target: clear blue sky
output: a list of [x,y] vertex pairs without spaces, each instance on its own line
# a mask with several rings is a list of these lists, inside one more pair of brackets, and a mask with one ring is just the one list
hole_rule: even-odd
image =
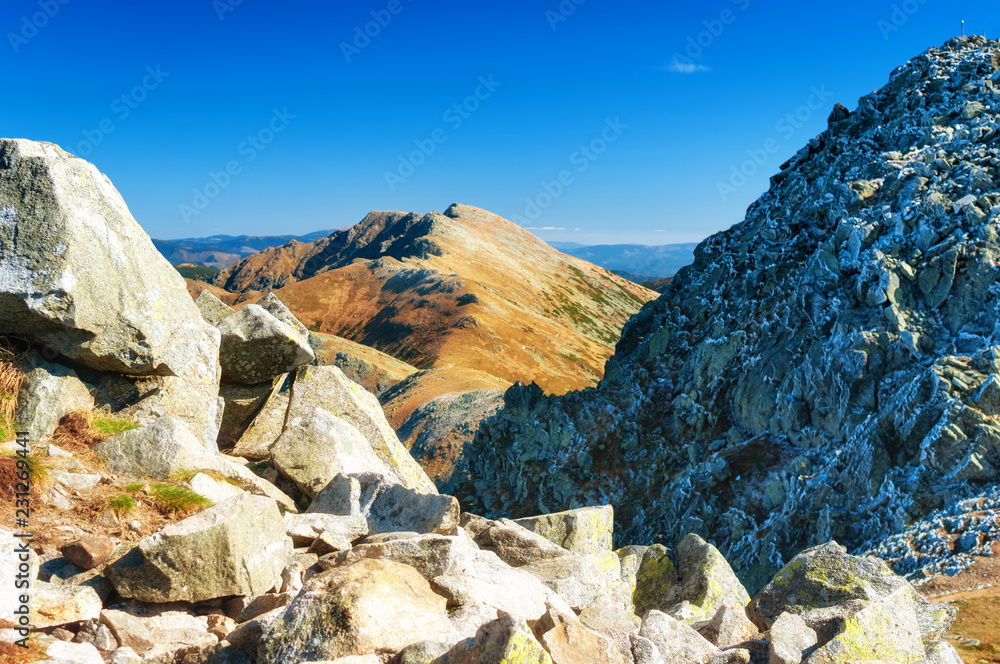
[[[60,0],[4,0],[0,5],[0,136],[50,141],[94,162],[116,184],[138,220],[153,237],[303,233],[355,223],[370,209],[442,210],[454,201],[477,205],[537,229],[539,237],[590,244],[632,242],[659,244],[697,240],[739,222],[782,162],[822,128],[835,101],[855,109],[859,97],[884,84],[892,68],[959,33],[963,17],[970,31],[1000,36],[995,1],[845,0],[835,3],[787,3],[741,0],[678,3],[587,0],[500,2],[380,0],[344,3],[259,0],[174,0],[167,2]],[[762,165],[750,164],[745,185],[731,171],[755,153]],[[375,37],[356,38],[366,28]]]

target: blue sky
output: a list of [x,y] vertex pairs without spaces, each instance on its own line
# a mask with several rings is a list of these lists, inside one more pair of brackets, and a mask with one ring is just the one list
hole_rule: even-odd
[[[792,4],[750,0],[678,3],[587,0],[492,2],[385,0],[332,3],[261,0],[174,0],[170,3],[69,0],[5,0],[0,6],[0,136],[50,141],[95,163],[118,187],[139,223],[154,237],[171,238],[218,234],[297,234],[356,223],[369,209],[442,210],[455,201],[483,207],[534,229],[541,238],[595,244],[632,242],[658,244],[699,240],[740,221],[781,163],[823,128],[834,102],[855,109],[858,98],[884,84],[894,67],[959,33],[962,18],[970,31],[1000,36],[995,1],[875,0]],[[733,176],[742,165],[750,177]]]

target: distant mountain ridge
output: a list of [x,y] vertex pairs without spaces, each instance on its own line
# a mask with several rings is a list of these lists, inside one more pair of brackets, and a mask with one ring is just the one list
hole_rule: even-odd
[[549,242],[550,246],[566,254],[582,259],[611,271],[635,282],[651,281],[674,276],[681,268],[691,264],[694,260],[694,250],[698,243],[669,244],[656,246],[632,244],[598,245],[588,246],[573,242]]
[[289,235],[267,236],[239,235],[218,235],[202,238],[187,238],[168,240],[153,239],[154,246],[171,264],[192,263],[222,270],[234,264],[245,257],[268,248],[281,246],[293,241],[308,243],[331,234],[330,229],[299,236]]

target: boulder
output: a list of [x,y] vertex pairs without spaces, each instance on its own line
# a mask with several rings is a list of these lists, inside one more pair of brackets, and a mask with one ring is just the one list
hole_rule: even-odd
[[154,647],[142,655],[144,664],[173,664],[182,660],[189,655],[194,655],[218,644],[218,638],[208,631],[208,621],[206,616],[194,616],[184,611],[166,610],[143,619],[155,643]]
[[772,625],[769,634],[769,664],[800,664],[809,650],[818,644],[818,638],[816,632],[810,628],[800,616],[788,613],[782,613]]
[[107,664],[142,664],[142,659],[133,649],[126,646],[118,648],[109,655],[107,659]]
[[410,567],[390,561],[365,559],[351,565],[325,572],[312,578],[278,618],[265,630],[257,650],[259,664],[285,664],[292,661],[316,661],[356,655],[393,654],[418,641],[443,639],[449,631],[445,599],[432,591],[428,582]]
[[771,582],[756,595],[747,607],[748,616],[762,629],[768,629],[782,612],[802,614],[812,610],[836,606],[850,600],[878,600],[909,584],[891,571],[884,561],[873,557],[858,557],[849,555],[844,547],[832,541],[806,550],[797,555],[775,575]]
[[310,513],[316,513],[349,516],[363,516],[361,508],[361,484],[357,478],[348,475],[338,474],[317,494],[306,511]]
[[315,497],[337,474],[370,473],[392,474],[390,470],[374,452],[366,439],[354,426],[318,407],[307,416],[291,420],[285,430],[270,449],[271,455],[276,469],[291,480],[309,497]]
[[244,307],[221,322],[218,328],[222,336],[219,356],[224,380],[244,384],[258,384],[281,374],[290,372],[314,360],[313,352],[307,342],[293,329],[276,318],[259,306],[251,304]]
[[612,550],[613,516],[613,508],[609,505],[601,507],[589,507],[514,520],[516,523],[537,534],[574,553],[580,554],[601,553]]
[[316,409],[320,408],[346,421],[360,431],[378,457],[382,460],[405,487],[432,494],[437,492],[433,483],[419,465],[400,442],[388,422],[376,397],[348,379],[337,367],[302,367],[295,373],[286,421],[290,422],[307,417]]
[[109,628],[97,618],[92,618],[82,623],[79,629],[73,639],[74,643],[88,643],[96,648],[103,653],[109,653],[117,649],[119,645]]
[[759,631],[742,610],[737,610],[723,604],[709,623],[698,630],[708,641],[720,648],[727,646],[741,643],[755,638]]
[[472,514],[462,514],[460,523],[482,550],[493,551],[502,560],[513,567],[517,567],[544,560],[558,558],[569,555],[569,551],[512,521],[504,519],[495,521]]
[[648,611],[653,609],[664,611],[670,606],[671,592],[678,583],[678,579],[676,567],[667,550],[663,545],[656,544],[642,549],[640,557],[639,552],[625,550],[619,553],[623,566],[623,573],[631,567],[626,562],[630,554],[636,558],[634,579],[629,575],[629,580],[634,589],[633,598],[636,615],[643,616]]
[[60,552],[68,561],[84,570],[90,570],[102,564],[108,560],[114,551],[116,545],[109,538],[101,536],[88,536],[61,547]]
[[610,596],[614,584],[619,581],[620,569],[617,556],[609,551],[601,555],[578,556],[572,555],[540,561],[518,568],[530,573],[555,592],[574,610],[578,613],[601,599]]
[[292,540],[294,547],[307,546],[318,537],[324,533],[335,538],[342,543],[341,550],[350,549],[353,541],[369,533],[366,519],[361,516],[347,516],[316,513],[300,514],[288,514],[283,515],[286,526],[286,533]]
[[265,404],[261,407],[247,427],[235,442],[234,454],[252,460],[262,460],[270,457],[270,448],[280,436],[284,428],[291,390],[291,373],[277,380],[274,387]]
[[257,305],[294,330],[308,343],[309,337],[309,331],[273,292],[269,292],[257,302]]
[[95,369],[134,375],[177,375],[194,353],[205,324],[186,290],[184,280],[162,256],[132,216],[112,183],[89,162],[74,157],[54,144],[17,139],[0,139],[0,265],[0,334],[36,340],[75,361]]
[[210,500],[214,505],[244,493],[243,489],[227,481],[221,481],[202,472],[200,472],[190,479],[187,483],[188,487],[194,492]]
[[146,624],[139,618],[124,611],[112,609],[105,609],[100,612],[100,621],[108,627],[121,646],[130,648],[136,653],[143,654],[150,650],[156,645]]
[[147,602],[198,601],[233,595],[260,595],[280,583],[280,575],[291,552],[291,543],[285,534],[285,524],[274,501],[263,497],[245,495],[233,498],[177,523],[170,525],[142,542],[106,570],[119,595]]
[[511,615],[505,615],[483,626],[477,633],[476,638],[460,642],[434,664],[480,664],[552,664],[553,660],[535,637],[525,620]]
[[554,664],[626,664],[626,660],[610,639],[588,628],[573,616],[550,610],[540,622],[544,624],[545,630],[538,639],[550,656]]
[[949,643],[945,641],[930,641],[925,643],[925,656],[928,664],[963,664],[963,661],[954,647]]
[[58,626],[98,618],[102,607],[101,599],[93,588],[77,586],[60,586],[38,581],[31,588],[30,614],[32,627],[38,629]]
[[407,532],[453,534],[458,526],[460,514],[458,501],[453,496],[425,493],[405,486],[396,482],[395,477],[373,473],[353,475],[359,482],[361,491],[360,504],[362,513],[368,521],[370,532],[374,534],[407,531]]
[[666,664],[655,643],[648,639],[637,634],[630,634],[630,639],[631,651],[635,664]]
[[719,655],[721,651],[690,627],[666,614],[652,609],[644,618],[638,635],[655,644],[664,662],[684,662],[688,664],[707,664],[714,656]]
[[75,371],[57,364],[45,362],[36,357],[31,363],[34,367],[27,371],[18,396],[15,420],[18,430],[27,432],[30,441],[44,441],[51,437],[63,417],[72,412],[80,410],[90,411],[94,406],[94,399],[88,386],[82,382]]
[[204,325],[196,341],[192,352],[175,376],[135,378],[111,374],[104,375],[95,391],[99,405],[106,406],[123,416],[130,417],[141,424],[149,424],[163,417],[174,417],[183,421],[199,440],[206,451],[213,453],[217,451],[217,441],[225,404],[219,395],[221,372],[219,361],[220,333],[213,327]]
[[450,611],[449,620],[451,626],[447,640],[448,643],[455,643],[470,638],[474,638],[479,629],[484,625],[497,619],[499,615],[496,608],[483,604],[472,604],[459,607]]
[[389,560],[412,567],[426,579],[432,581],[438,577],[467,566],[475,559],[475,549],[465,537],[424,534],[406,538],[387,541],[363,542],[339,554],[336,558],[336,565],[341,566],[353,564],[364,559]]
[[105,664],[100,652],[93,645],[86,643],[76,643],[48,638],[39,639],[36,635],[32,640],[39,640],[40,649],[44,652],[48,659],[40,661],[55,664]]
[[679,583],[671,588],[668,599],[672,604],[666,612],[689,625],[704,620],[710,620],[722,605],[742,612],[750,601],[750,597],[721,553],[713,546],[695,534],[689,534],[680,541],[675,549],[680,575]]
[[853,661],[876,660],[889,661],[905,664],[921,662],[925,659],[924,647],[920,637],[912,591],[908,586],[903,586],[882,598],[868,603],[864,608],[846,619],[837,635],[808,656],[807,664],[846,664]]
[[207,290],[203,290],[195,300],[195,304],[206,323],[213,326],[218,327],[220,323],[231,315],[235,313],[235,310],[213,294]]

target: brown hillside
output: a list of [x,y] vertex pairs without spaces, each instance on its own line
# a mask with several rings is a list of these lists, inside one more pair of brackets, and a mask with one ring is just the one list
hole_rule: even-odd
[[443,214],[372,213],[355,226],[308,245],[293,243],[248,257],[217,276],[213,283],[251,299],[259,290],[284,285],[276,294],[310,329],[340,336],[376,348],[421,369],[449,366],[482,371],[507,381],[536,382],[546,391],[558,394],[596,384],[627,320],[657,294],[589,263],[560,253],[519,226],[481,209],[455,203]]

